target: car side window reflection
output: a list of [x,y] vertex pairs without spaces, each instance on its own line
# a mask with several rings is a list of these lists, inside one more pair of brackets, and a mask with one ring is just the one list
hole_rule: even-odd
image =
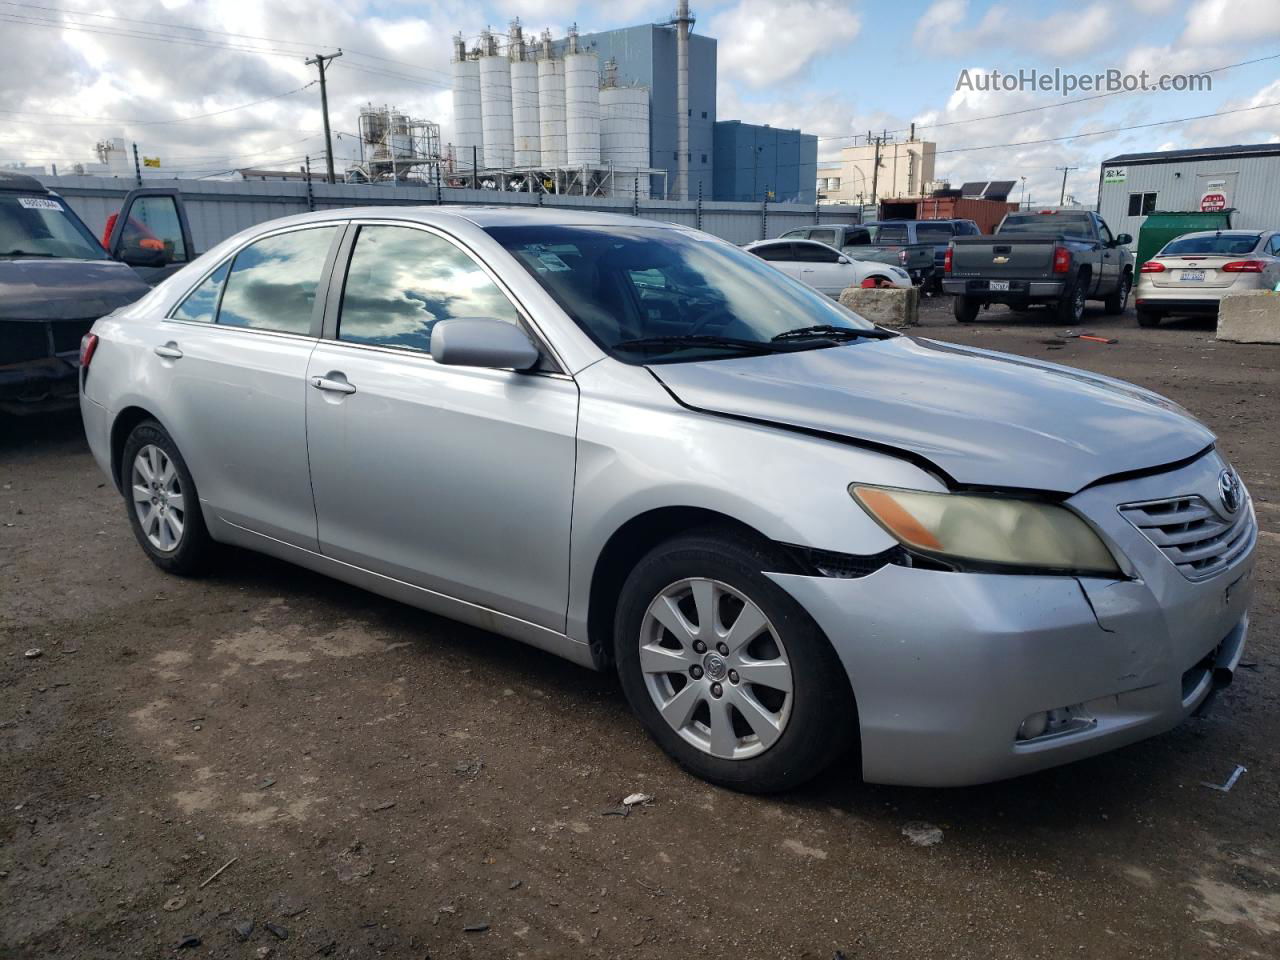
[[217,324],[300,334],[309,333],[317,288],[329,249],[338,228],[333,226],[299,230],[267,237],[241,250],[236,256],[227,279],[217,319]]
[[429,352],[432,327],[440,320],[455,318],[490,318],[520,324],[515,306],[471,257],[450,242],[434,234],[409,227],[367,225],[360,228],[349,265],[342,298],[338,329],[339,340]]
[[211,274],[184,299],[174,311],[172,315],[175,319],[204,322],[213,322],[217,311],[219,298],[225,281],[230,269],[229,260]]

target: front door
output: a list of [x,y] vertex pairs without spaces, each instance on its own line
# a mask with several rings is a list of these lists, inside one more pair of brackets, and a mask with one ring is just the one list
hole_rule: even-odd
[[527,372],[436,365],[429,353],[431,327],[439,320],[458,317],[489,317],[523,324],[519,311],[485,268],[443,234],[410,225],[366,224],[359,227],[342,290],[331,336],[321,341],[311,358],[306,395],[309,447],[321,552],[335,559],[557,630],[564,630],[568,583],[570,519],[574,479],[578,391],[571,378],[551,371]]
[[[198,482],[201,498],[223,520],[293,545],[316,550],[316,525],[308,472],[305,415],[307,363],[318,338],[322,308],[315,296],[341,228],[325,225],[273,234],[253,242],[215,270],[158,326],[149,347],[147,376],[154,376],[163,395],[166,422]],[[184,443],[184,437],[200,437],[200,443]]]

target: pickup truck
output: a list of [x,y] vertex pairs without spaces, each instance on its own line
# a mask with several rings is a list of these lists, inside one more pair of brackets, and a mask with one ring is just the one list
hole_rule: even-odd
[[1093,211],[1047,210],[1038,213],[1020,212],[1007,214],[991,236],[957,237],[952,240],[944,261],[943,292],[954,295],[954,315],[959,322],[974,322],[980,309],[1001,302],[1018,311],[1034,305],[1048,305],[1055,311],[1058,322],[1069,326],[1081,322],[1087,300],[1103,300],[1107,314],[1123,313],[1133,283],[1134,257],[1125,247],[1133,240],[1128,234],[1113,235],[1103,220]]
[[98,240],[63,198],[29,176],[0,172],[0,413],[20,415],[73,406],[77,403],[81,341],[96,319],[143,296],[156,283],[194,258],[190,231],[180,198],[173,189],[148,188],[132,191],[123,202],[104,241]]
[[907,229],[900,223],[869,223],[862,225],[827,225],[792,229],[781,235],[780,239],[805,239],[817,241],[836,248],[852,259],[889,264],[906,270],[915,285],[927,283],[934,273],[934,253],[932,243],[911,243]]

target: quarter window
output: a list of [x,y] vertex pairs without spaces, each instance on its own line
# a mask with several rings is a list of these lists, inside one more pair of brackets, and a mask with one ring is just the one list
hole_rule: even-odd
[[[341,305],[338,335],[339,340],[429,352],[431,331],[437,321],[453,318],[493,318],[516,324],[520,321],[514,305],[472,258],[450,242],[434,234],[413,227],[361,226],[350,262]],[[542,254],[550,269],[557,269],[556,253],[547,251]]]
[[225,262],[194,289],[175,310],[172,315],[176,319],[204,322],[213,322],[217,313],[219,297],[230,268],[230,262]]
[[236,255],[227,279],[217,319],[218,324],[300,334],[310,333],[317,288],[329,249],[338,228],[333,226],[294,231],[267,237],[248,246]]

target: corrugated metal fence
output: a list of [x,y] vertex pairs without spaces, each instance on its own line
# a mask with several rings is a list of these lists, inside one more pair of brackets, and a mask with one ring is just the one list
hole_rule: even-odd
[[[859,207],[847,206],[734,202],[652,200],[536,194],[426,186],[308,183],[297,181],[146,180],[147,187],[175,187],[181,191],[190,221],[195,249],[201,253],[232,234],[258,223],[296,213],[356,206],[466,204],[573,207],[627,215],[696,227],[737,244],[775,237],[789,229],[820,223],[858,223]],[[109,215],[117,210],[133,184],[131,180],[85,176],[42,177],[42,182],[60,194],[99,237]]]

